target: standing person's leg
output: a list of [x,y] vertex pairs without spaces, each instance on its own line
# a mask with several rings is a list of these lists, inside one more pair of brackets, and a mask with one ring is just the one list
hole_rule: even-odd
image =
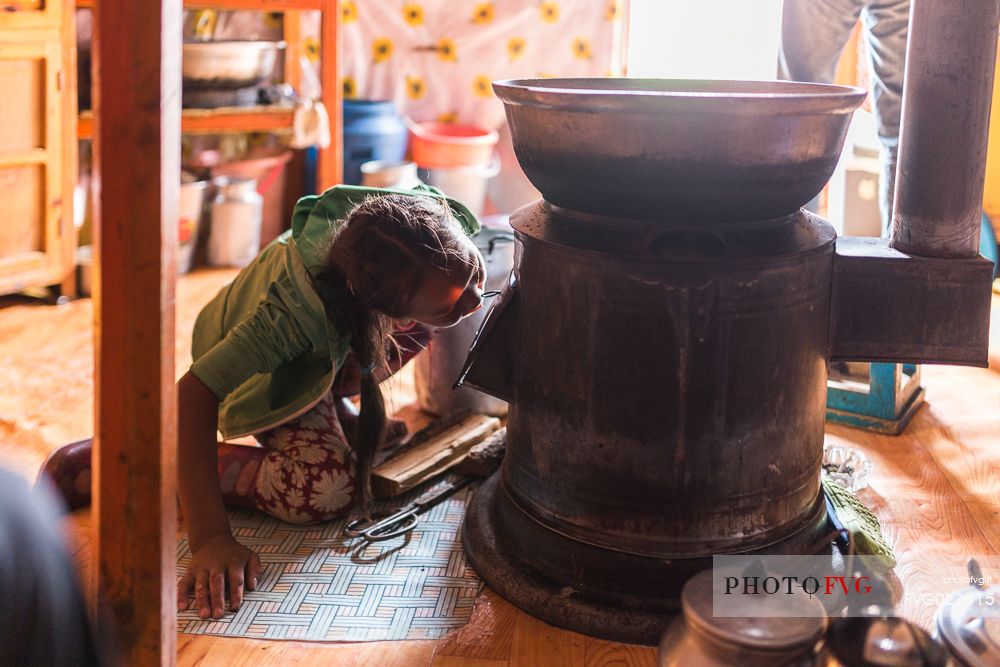
[[[864,0],[783,0],[780,49],[778,61],[778,75],[779,79],[821,83],[832,83],[837,63],[841,53],[861,12]],[[819,194],[804,207],[814,213],[818,208]]]
[[879,201],[884,236],[888,235],[891,222],[900,127],[910,0],[873,0],[866,8],[863,14],[863,21],[871,78],[871,92],[877,129],[882,147]]
[[780,79],[811,82],[828,83],[833,82],[837,61],[863,8],[864,0],[784,0],[782,12],[781,40],[779,53],[778,74]]

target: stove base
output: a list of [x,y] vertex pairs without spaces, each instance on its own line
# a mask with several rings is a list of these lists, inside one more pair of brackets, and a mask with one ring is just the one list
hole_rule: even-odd
[[[488,479],[477,491],[468,506],[463,529],[464,547],[474,569],[493,590],[517,607],[553,625],[613,641],[656,646],[673,615],[680,611],[680,592],[687,579],[712,565],[712,558],[659,559],[618,552],[585,544],[551,531],[522,512],[504,492],[498,472]],[[813,551],[830,530],[826,514],[822,512],[809,522],[806,528],[761,551],[768,553],[800,553]]]

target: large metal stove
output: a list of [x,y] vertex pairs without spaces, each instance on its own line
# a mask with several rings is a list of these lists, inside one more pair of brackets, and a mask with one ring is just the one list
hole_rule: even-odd
[[[964,205],[982,193],[982,157],[990,87],[966,85],[961,128],[953,126],[954,105],[922,103],[908,94],[896,202],[897,230],[894,240],[838,238],[828,222],[799,208],[820,190],[836,164],[851,115],[865,94],[858,89],[802,83],[583,79],[500,81],[493,86],[505,103],[519,162],[545,198],[511,216],[517,240],[515,272],[488,315],[470,354],[465,382],[511,402],[505,465],[476,495],[467,514],[464,539],[472,563],[490,586],[525,610],[558,625],[614,639],[655,643],[686,579],[723,553],[816,553],[830,550],[826,507],[819,485],[828,362],[837,358],[986,365],[991,264],[977,255],[978,218]],[[996,44],[995,19],[987,32],[965,20],[966,34],[936,35],[971,53],[970,40]],[[963,60],[960,80],[992,76],[992,49]],[[915,3],[915,12],[934,25],[945,3]],[[908,92],[941,73],[925,66],[907,82]],[[927,135],[927,127],[951,131],[948,143]],[[912,42],[927,41],[917,15]],[[937,151],[932,165],[923,154],[929,140]],[[997,13],[995,0],[972,0],[981,7]],[[941,163],[961,185],[939,177]]]

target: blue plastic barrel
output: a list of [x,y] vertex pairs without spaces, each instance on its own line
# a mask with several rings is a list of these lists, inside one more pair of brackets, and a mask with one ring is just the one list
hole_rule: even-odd
[[385,100],[344,100],[343,109],[344,171],[344,183],[356,185],[361,183],[361,164],[373,160],[400,161],[404,158],[407,146],[408,132],[393,103]]

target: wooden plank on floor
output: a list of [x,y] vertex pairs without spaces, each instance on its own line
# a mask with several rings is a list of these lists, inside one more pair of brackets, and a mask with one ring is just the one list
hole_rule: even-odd
[[174,381],[174,293],[180,165],[181,0],[133,0],[125,3],[101,4],[95,9],[94,68],[96,121],[95,162],[95,234],[98,256],[95,297],[95,504],[93,525],[98,604],[110,618],[124,665],[174,665],[176,641],[175,563],[176,527],[176,408]]

